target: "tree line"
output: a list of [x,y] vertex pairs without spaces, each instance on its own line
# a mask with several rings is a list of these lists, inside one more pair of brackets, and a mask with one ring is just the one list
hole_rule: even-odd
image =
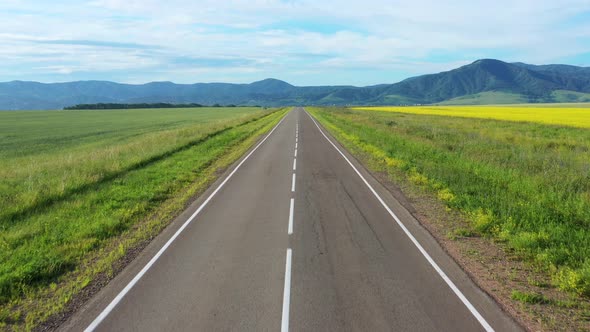
[[187,108],[210,107],[238,107],[232,104],[223,106],[224,105],[216,104],[209,106],[196,103],[179,104],[163,103],[97,103],[93,104],[79,104],[71,106],[65,107],[64,106],[64,110],[90,110],[113,109],[136,109],[159,108]]

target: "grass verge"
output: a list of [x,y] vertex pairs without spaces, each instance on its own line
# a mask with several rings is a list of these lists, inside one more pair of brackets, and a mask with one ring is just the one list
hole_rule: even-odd
[[[178,144],[163,144],[158,153],[140,152],[142,160],[131,162],[110,174],[103,173],[87,182],[33,207],[27,206],[25,212],[5,214],[0,228],[0,244],[3,248],[0,258],[0,327],[6,330],[31,330],[51,317],[65,310],[80,292],[98,278],[113,278],[117,265],[127,253],[157,235],[171,219],[182,211],[190,199],[206,188],[222,170],[239,158],[260,136],[274,126],[288,110],[284,109],[274,112],[258,112],[245,117],[228,117],[224,123],[217,122],[206,129],[192,131],[194,135]],[[180,127],[181,131],[191,130]]]

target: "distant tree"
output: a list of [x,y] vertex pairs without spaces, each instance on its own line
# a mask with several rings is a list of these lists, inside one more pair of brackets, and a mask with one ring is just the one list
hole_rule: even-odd
[[98,103],[94,104],[80,104],[72,106],[64,107],[64,110],[90,110],[113,109],[133,109],[156,108],[192,108],[203,107],[203,105],[195,103],[183,104],[157,103],[136,103],[132,104],[122,103]]

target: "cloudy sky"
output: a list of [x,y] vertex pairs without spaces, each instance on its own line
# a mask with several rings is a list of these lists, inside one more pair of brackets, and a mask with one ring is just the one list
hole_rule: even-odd
[[155,81],[171,81],[179,83],[208,82],[227,82],[246,83],[270,77],[282,79],[297,85],[348,84],[360,86],[395,82],[411,76],[448,70],[481,58],[494,58],[538,64],[559,63],[590,66],[590,0],[497,0],[493,1],[459,0],[444,1],[432,0],[399,1],[395,0],[334,1],[330,0],[86,0],[47,1],[0,0],[0,81],[23,80],[58,82],[77,80],[108,80],[131,83]]

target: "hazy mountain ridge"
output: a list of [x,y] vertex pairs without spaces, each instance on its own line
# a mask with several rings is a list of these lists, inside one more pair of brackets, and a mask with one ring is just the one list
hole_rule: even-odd
[[[518,97],[510,99],[537,102],[584,101],[590,96],[590,68],[567,65],[533,65],[522,63],[508,63],[491,59],[483,59],[450,71],[409,78],[398,83],[364,87],[344,86],[320,86],[298,87],[276,79],[267,79],[249,84],[211,83],[177,84],[170,82],[153,82],[139,85],[123,84],[105,81],[84,81],[46,84],[35,82],[16,81],[0,83],[0,109],[56,109],[83,103],[181,103],[253,105],[276,106],[284,105],[411,104],[418,103],[423,104],[444,102],[461,99],[463,103],[469,103],[471,95],[478,96],[487,92],[486,102],[492,100],[489,96],[508,94]],[[474,98],[472,102],[477,103],[478,98]]]

